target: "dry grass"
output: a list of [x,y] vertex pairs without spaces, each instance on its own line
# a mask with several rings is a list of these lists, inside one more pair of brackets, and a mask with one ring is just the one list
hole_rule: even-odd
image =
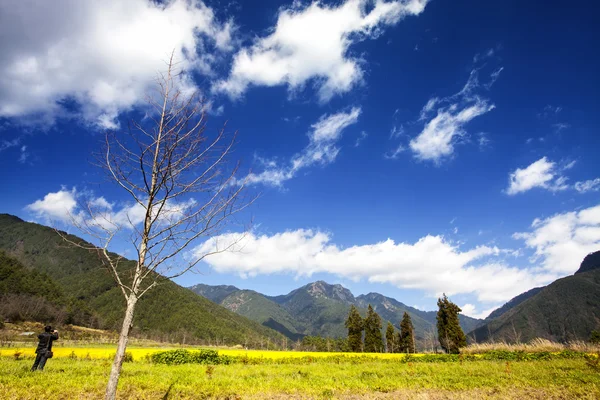
[[485,353],[491,351],[514,351],[537,352],[560,352],[566,350],[570,350],[579,352],[594,353],[598,353],[600,350],[600,345],[581,341],[575,341],[563,344],[540,338],[536,338],[527,343],[510,344],[505,342],[498,342],[480,343],[472,344],[460,350],[463,354],[476,354]]

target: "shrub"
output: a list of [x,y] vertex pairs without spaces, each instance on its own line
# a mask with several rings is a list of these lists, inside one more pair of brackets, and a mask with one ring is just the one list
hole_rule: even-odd
[[[123,361],[126,362],[132,362],[134,361],[132,353],[126,350]],[[109,355],[108,358],[110,360],[114,359],[116,355],[116,353],[113,353]],[[89,352],[88,355],[89,357]]]
[[227,365],[234,362],[234,358],[223,355],[219,355],[217,351],[211,350],[190,351],[183,349],[178,349],[176,350],[158,352],[151,355],[150,358],[153,363],[162,364],[175,365],[191,363],[212,365],[223,364]]

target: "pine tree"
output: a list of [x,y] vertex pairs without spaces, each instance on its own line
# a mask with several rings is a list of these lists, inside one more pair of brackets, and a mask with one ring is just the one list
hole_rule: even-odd
[[395,348],[394,352],[397,353],[402,353],[402,349],[401,345],[402,339],[401,332],[399,331],[397,331],[395,337]]
[[360,352],[362,347],[362,335],[364,327],[364,322],[357,309],[354,305],[352,305],[347,319],[344,326],[348,329],[348,347],[351,352]]
[[365,352],[382,352],[384,347],[381,333],[382,325],[381,319],[379,315],[375,312],[369,303],[367,314],[364,325],[365,333],[365,337],[364,346]]
[[450,301],[445,294],[438,300],[437,304],[439,308],[437,316],[438,339],[441,346],[446,352],[457,354],[460,348],[466,346],[466,337],[460,326],[458,313],[462,311],[458,306]]
[[386,348],[388,353],[395,353],[397,349],[395,331],[393,325],[388,321],[385,337],[386,337]]
[[400,351],[404,353],[415,353],[416,351],[414,329],[409,313],[404,312],[403,318],[400,325],[400,330],[401,330],[399,346],[400,346]]

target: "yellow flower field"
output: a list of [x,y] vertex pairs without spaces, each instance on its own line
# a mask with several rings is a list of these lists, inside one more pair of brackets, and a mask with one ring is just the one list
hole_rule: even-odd
[[[372,357],[380,359],[401,359],[405,354],[375,353],[353,353],[331,352],[308,352],[286,351],[253,350],[235,349],[216,349],[222,355],[241,357],[275,359],[287,358],[344,356],[349,357]],[[67,358],[71,357],[97,359],[106,359],[114,357],[116,351],[116,347],[63,347],[55,346],[53,350],[55,358]],[[144,348],[136,347],[128,347],[127,351],[133,356],[134,360],[139,360],[144,359],[147,355],[163,351],[177,349],[174,347],[167,347],[163,348],[151,347]],[[0,356],[13,356],[17,352],[26,357],[33,357],[35,354],[35,347],[11,347],[9,348],[0,348]],[[199,348],[187,348],[190,350],[199,350]],[[412,356],[420,356],[420,354],[415,354]]]

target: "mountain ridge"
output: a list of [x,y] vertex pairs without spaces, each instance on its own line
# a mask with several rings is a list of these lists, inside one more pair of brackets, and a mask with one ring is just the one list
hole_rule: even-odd
[[[292,340],[291,331],[296,339],[299,335],[314,335],[339,338],[346,336],[347,332],[344,324],[351,305],[355,305],[364,318],[369,303],[379,313],[384,322],[391,321],[399,330],[399,325],[405,311],[411,316],[417,337],[422,339],[427,335],[431,336],[435,333],[436,311],[424,311],[408,306],[393,298],[374,292],[355,296],[350,290],[339,284],[330,284],[322,280],[318,280],[295,289],[286,294],[274,296],[267,296],[253,290],[254,296],[262,296],[261,304],[271,310],[282,310],[270,315],[266,310],[257,317],[258,311],[248,309],[250,303],[245,303],[248,307],[243,309],[238,306],[232,305],[229,299],[249,290],[238,289],[240,291],[231,293],[219,303],[229,309],[263,324],[270,319],[273,327],[279,324],[286,327],[286,332],[276,329]],[[469,331],[484,321],[460,315],[461,323],[465,331]],[[194,286],[190,288],[198,294],[207,293],[207,298],[218,299],[212,293],[219,290],[205,288],[203,284],[202,290],[194,290]],[[227,285],[218,285],[213,288],[219,288]],[[271,302],[267,306],[265,300]],[[281,314],[286,314],[284,319]],[[255,297],[253,301],[258,302]]]

